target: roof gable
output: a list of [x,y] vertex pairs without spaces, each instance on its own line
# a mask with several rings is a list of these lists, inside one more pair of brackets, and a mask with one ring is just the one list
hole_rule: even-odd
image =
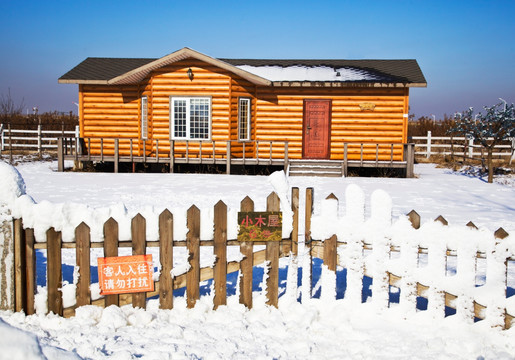
[[142,58],[138,59],[116,58],[88,58],[60,78],[58,83],[96,84],[117,85],[138,84],[152,71],[185,59],[193,58],[229,71],[257,85],[270,86],[309,86],[315,82],[327,86],[350,86],[357,83],[369,86],[392,86],[425,87],[427,83],[416,60],[299,60],[291,59],[287,60],[269,59],[216,59],[188,48],[184,48],[158,59]]

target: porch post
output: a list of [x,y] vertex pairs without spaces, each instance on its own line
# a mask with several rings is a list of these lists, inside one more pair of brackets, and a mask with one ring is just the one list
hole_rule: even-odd
[[114,149],[114,173],[118,173],[119,169],[119,139],[117,138],[115,138]]
[[285,152],[284,159],[284,171],[287,175],[289,159],[288,156],[288,141],[285,141],[285,145],[284,154]]
[[414,176],[414,145],[415,144],[411,143],[410,144],[406,144],[404,145],[405,149],[405,155],[404,153],[406,164],[406,178],[413,178]]
[[348,143],[344,143],[344,156],[343,163],[342,176],[343,176],[347,177],[348,173]]
[[230,139],[227,143],[227,147],[226,162],[226,174],[228,174],[228,176],[231,172],[231,142]]
[[169,172],[172,173],[174,172],[174,141],[172,140],[170,140],[170,150],[169,154],[170,158],[170,167]]

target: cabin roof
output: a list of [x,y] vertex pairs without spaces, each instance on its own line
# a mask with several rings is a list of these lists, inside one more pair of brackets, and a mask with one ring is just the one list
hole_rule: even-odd
[[272,86],[313,86],[316,82],[316,86],[351,86],[359,84],[363,86],[389,86],[422,87],[427,86],[425,78],[416,60],[411,59],[403,60],[360,60],[314,59],[216,59],[188,48],[184,48],[161,58],[105,58],[89,57],[58,79],[59,83],[122,85],[127,84],[135,84],[141,81],[152,71],[181,60],[191,58],[198,59],[229,71],[257,85]]

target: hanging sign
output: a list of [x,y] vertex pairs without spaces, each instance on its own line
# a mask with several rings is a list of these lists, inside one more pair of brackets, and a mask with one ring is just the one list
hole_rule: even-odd
[[368,102],[364,102],[359,104],[361,111],[373,111],[375,109],[376,105],[373,103]]
[[154,291],[152,255],[142,255],[115,257],[106,257],[98,258],[98,273],[99,283],[101,291],[100,295],[146,292]]
[[282,212],[238,212],[238,218],[239,230],[237,239],[240,241],[280,241],[282,238]]

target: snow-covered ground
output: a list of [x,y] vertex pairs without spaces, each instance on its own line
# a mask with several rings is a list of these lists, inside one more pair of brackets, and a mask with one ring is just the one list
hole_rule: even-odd
[[[177,298],[172,311],[158,310],[156,301],[150,300],[146,311],[129,307],[100,309],[91,306],[79,309],[75,318],[64,319],[53,316],[14,314],[0,311],[0,359],[53,358],[173,359],[180,358],[252,359],[403,358],[426,359],[515,358],[515,329],[504,331],[492,329],[484,322],[465,324],[452,316],[437,321],[427,312],[422,311],[406,319],[393,308],[379,312],[369,303],[350,308],[348,303],[330,303],[317,299],[300,303],[281,297],[279,309],[266,307],[260,302],[250,311],[239,306],[235,296],[229,298],[229,306],[213,311],[210,296],[205,295],[195,309],[186,309],[184,298]],[[470,175],[456,173],[427,164],[416,165],[417,179],[363,178],[289,178],[287,184],[278,177],[181,174],[123,174],[55,172],[56,164],[51,162],[21,163],[17,167],[26,184],[26,192],[37,204],[27,213],[27,206],[18,205],[13,213],[25,211],[23,218],[32,223],[40,240],[48,224],[63,230],[63,241],[71,239],[74,227],[86,217],[92,229],[92,241],[101,239],[101,223],[112,215],[122,224],[140,211],[149,221],[167,207],[175,214],[183,214],[193,203],[201,209],[201,239],[210,239],[212,235],[212,207],[222,199],[234,213],[238,210],[240,201],[247,195],[254,199],[256,211],[265,210],[266,196],[273,191],[284,193],[284,186],[300,187],[300,209],[304,209],[305,187],[314,187],[316,213],[322,212],[322,201],[332,192],[340,199],[339,211],[345,213],[345,193],[350,184],[358,185],[364,192],[367,209],[366,217],[370,216],[370,198],[374,190],[381,189],[390,194],[394,219],[400,217],[414,209],[422,216],[422,223],[429,222],[441,214],[452,224],[463,225],[472,220],[482,230],[492,232],[501,226],[512,235],[515,231],[515,188],[511,185],[490,184]],[[184,238],[186,231],[184,216],[177,216],[174,222],[176,238]],[[147,228],[148,239],[156,238],[156,224],[151,223]],[[229,237],[234,238],[235,224],[229,224]],[[130,234],[121,231],[121,238],[129,238]]]

